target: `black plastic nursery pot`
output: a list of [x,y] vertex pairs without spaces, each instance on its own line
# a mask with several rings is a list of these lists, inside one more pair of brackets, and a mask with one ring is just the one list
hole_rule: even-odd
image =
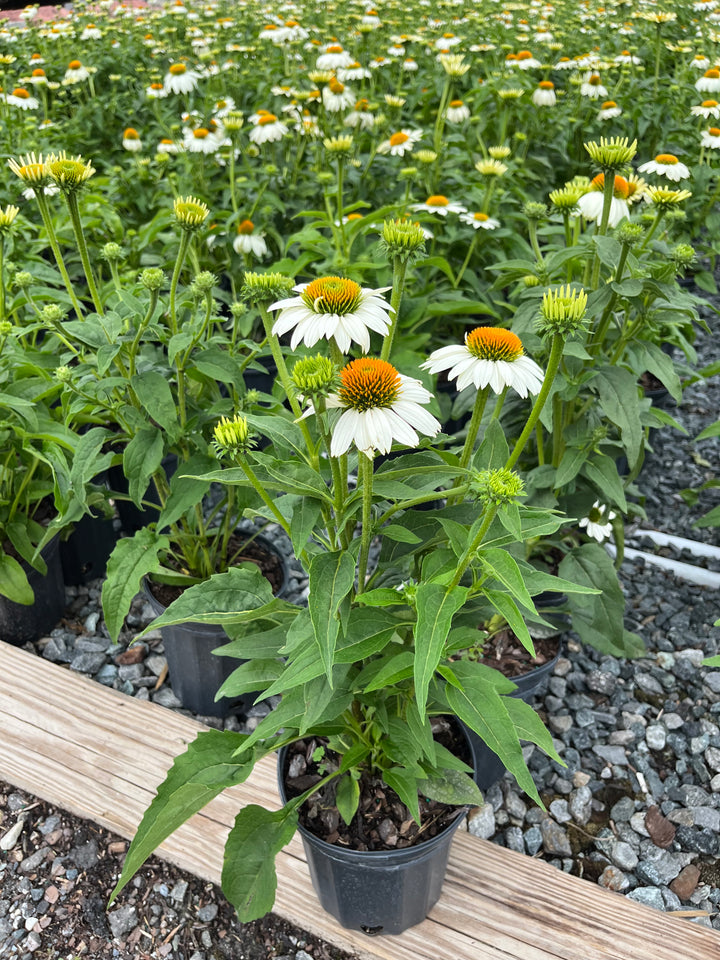
[[[456,818],[442,832],[418,845],[394,850],[358,851],[328,843],[316,836],[301,824],[298,828],[301,835],[313,886],[323,908],[345,928],[358,930],[370,935],[396,935],[424,920],[441,895],[453,835],[463,822],[467,807],[460,807]],[[286,797],[284,781],[287,751],[285,746],[278,753],[278,781],[281,798],[285,803]],[[471,739],[467,737],[472,757],[475,764],[475,752]],[[467,729],[460,727],[467,736]]]
[[66,585],[77,585],[86,583],[90,580],[101,577],[105,574],[108,559],[114,548],[117,538],[112,518],[85,514],[75,525],[69,537],[60,543],[60,554],[63,578]]
[[[251,706],[258,694],[249,693],[237,698],[223,697],[216,701],[215,696],[220,687],[243,661],[232,657],[214,655],[213,651],[231,641],[221,625],[194,622],[160,627],[168,666],[169,678],[173,692],[185,708],[203,716],[224,717],[231,712],[239,712]],[[279,560],[283,575],[283,585],[274,595],[281,597],[287,589],[288,573],[285,559],[268,538],[255,536],[252,541]],[[145,595],[156,615],[164,613],[167,608],[153,595],[148,583],[144,581],[143,586]]]
[[35,600],[33,604],[28,606],[11,601],[0,595],[0,640],[18,646],[38,639],[55,627],[62,615],[65,604],[65,593],[59,546],[59,539],[56,535],[40,553],[47,566],[47,573],[44,575],[23,562],[22,564],[34,593]]

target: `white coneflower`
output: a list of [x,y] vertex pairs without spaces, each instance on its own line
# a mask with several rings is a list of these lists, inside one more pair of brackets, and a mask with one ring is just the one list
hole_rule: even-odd
[[90,74],[89,70],[78,60],[72,60],[69,64],[64,76],[63,84],[70,85],[88,80]]
[[403,71],[408,72],[415,72],[419,69],[416,60],[413,58],[405,58],[403,62],[402,67]]
[[391,57],[398,58],[404,56],[406,48],[402,42],[396,42],[390,46],[387,50],[387,55]]
[[622,111],[615,101],[610,100],[603,103],[598,113],[598,119],[603,120],[607,120],[615,118],[621,115]]
[[700,92],[717,93],[720,89],[720,70],[714,67],[706,70],[702,77],[697,80],[694,87]]
[[555,106],[557,100],[554,87],[554,82],[545,80],[539,82],[537,87],[533,93],[532,98],[532,102],[538,107],[550,106],[549,107]]
[[368,100],[363,98],[355,103],[354,109],[347,114],[343,121],[344,125],[353,128],[359,128],[362,130],[367,130],[372,129],[375,123],[375,115],[370,111]]
[[271,331],[279,337],[292,329],[291,348],[295,349],[301,342],[310,348],[321,339],[333,339],[344,354],[349,351],[352,342],[358,343],[364,353],[370,350],[370,330],[385,336],[390,326],[389,305],[380,295],[391,288],[372,289],[360,287],[354,280],[330,275],[299,285],[292,289],[298,296],[276,302],[268,308],[279,312]]
[[37,110],[40,105],[38,99],[34,97],[24,88],[18,87],[5,97],[5,102],[10,105],[15,106],[23,110]]
[[346,110],[355,104],[355,94],[336,79],[332,78],[328,85],[323,88],[322,94],[323,104],[326,110],[331,113]]
[[48,84],[48,79],[43,68],[37,68],[32,71],[31,77],[25,78],[28,83],[38,86],[44,86]]
[[168,92],[162,83],[155,82],[146,88],[146,96],[151,99],[158,98],[164,98],[168,96]]
[[32,54],[28,60],[28,64],[32,67],[39,67],[45,63],[45,59],[38,53]]
[[325,47],[325,52],[318,57],[316,63],[317,70],[329,70],[334,71],[341,67],[348,67],[355,59],[349,52],[344,50],[340,44],[332,43]]
[[255,232],[254,224],[248,218],[237,225],[237,234],[233,242],[233,248],[236,253],[241,254],[252,254],[253,256],[261,258],[268,254],[268,249],[262,232]]
[[[388,361],[365,357],[350,362],[340,372],[340,387],[337,393],[327,397],[325,403],[326,409],[342,409],[342,413],[332,430],[330,453],[335,457],[344,455],[353,445],[371,459],[375,453],[388,454],[394,442],[414,448],[420,443],[418,433],[434,437],[441,429],[441,423],[423,407],[433,399],[431,393],[416,379],[402,375]],[[311,405],[304,417],[314,413]]]
[[527,70],[541,67],[543,64],[534,57],[530,51],[526,50],[518,51],[517,58],[517,66],[522,70]]
[[134,128],[126,128],[123,134],[122,144],[125,149],[131,152],[137,152],[142,150],[142,143],[138,131]]
[[564,56],[555,64],[553,69],[558,70],[571,70],[575,69],[578,65],[576,60]]
[[371,76],[369,69],[362,67],[360,63],[355,62],[346,68],[338,68],[337,73],[337,79],[343,83],[351,81],[366,79]]
[[[592,220],[599,224],[601,223],[604,200],[604,174],[600,172],[591,182],[591,189],[579,197],[577,201],[577,206],[584,218],[588,220]],[[630,210],[628,200],[631,193],[631,186],[627,179],[617,175],[614,178],[614,189],[609,211],[608,226],[614,227],[623,219],[629,217]]]
[[375,28],[380,26],[380,19],[376,9],[368,9],[361,18],[361,24],[368,27]]
[[217,140],[211,133],[209,129],[202,127],[185,131],[183,137],[183,145],[186,151],[192,153],[212,154],[217,152],[218,146]]
[[163,83],[166,92],[177,95],[190,93],[196,89],[199,76],[197,72],[188,69],[184,63],[175,63],[170,66],[167,74],[165,75]]
[[701,141],[701,147],[708,149],[716,150],[720,149],[720,128],[712,127],[707,130],[702,132]]
[[674,155],[667,153],[665,154],[659,154],[652,160],[645,163],[638,168],[639,173],[654,173],[666,177],[668,180],[676,182],[690,177],[690,169]]
[[217,101],[216,101],[213,107],[213,115],[216,120],[221,120],[228,116],[232,111],[233,113],[236,109],[235,101],[230,97],[226,97]]
[[711,62],[707,57],[702,54],[696,54],[693,58],[690,64],[693,67],[699,70],[705,71],[711,66]]
[[413,147],[423,136],[422,131],[416,131],[404,129],[391,135],[389,139],[381,142],[377,149],[378,153],[385,154],[389,153],[392,156],[403,156],[407,153],[412,153]]
[[461,391],[472,385],[479,390],[489,386],[497,395],[509,386],[524,398],[529,394],[539,394],[545,374],[535,361],[525,355],[522,343],[517,335],[503,328],[489,327],[479,327],[466,334],[465,343],[442,347],[434,351],[420,367],[434,374],[447,371],[448,379],[457,381],[457,390]]
[[483,212],[466,212],[460,214],[459,219],[464,223],[471,226],[476,229],[494,230],[500,226],[500,222]]
[[609,511],[607,507],[601,505],[599,501],[595,501],[588,516],[579,521],[579,527],[585,529],[586,533],[600,543],[610,537],[612,530],[612,521],[616,516],[615,512]]
[[259,117],[256,124],[250,132],[249,139],[256,144],[261,144],[267,142],[272,142],[281,140],[288,132],[288,127],[277,118],[274,114],[269,113],[265,113]]
[[91,23],[85,26],[80,36],[80,40],[97,39],[102,39],[102,32],[95,24]]
[[632,54],[628,50],[624,50],[614,58],[614,63],[620,65],[638,65],[642,63],[642,59]]
[[602,85],[599,73],[589,73],[581,85],[580,91],[581,95],[592,99],[607,98],[608,92],[606,88]]
[[456,99],[449,102],[445,115],[447,122],[451,124],[458,124],[463,122],[470,117],[470,110],[461,99]]
[[181,152],[184,148],[182,144],[167,138],[161,139],[156,148],[156,153],[169,154],[176,154]]
[[423,203],[411,205],[414,211],[424,211],[437,214],[444,217],[449,213],[462,213],[466,212],[466,208],[460,204],[449,201],[445,195],[432,195]]
[[720,103],[716,100],[703,100],[703,102],[694,107],[690,107],[690,113],[696,117],[703,117],[707,120],[720,120]]
[[435,41],[435,48],[441,51],[447,50],[454,46],[458,45],[462,42],[462,38],[450,33],[445,33],[443,36]]

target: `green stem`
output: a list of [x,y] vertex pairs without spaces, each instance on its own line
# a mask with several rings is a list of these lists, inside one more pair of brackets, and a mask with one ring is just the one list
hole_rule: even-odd
[[290,537],[290,530],[289,525],[259,481],[257,477],[248,463],[242,459],[238,459],[238,463],[253,487],[259,495],[264,503],[272,513],[275,518],[286,534]]
[[459,271],[456,276],[452,288],[457,289],[468,266],[477,244],[479,236],[479,230],[475,230],[471,244],[470,244],[464,261]]
[[183,230],[181,237],[180,244],[171,280],[170,291],[170,313],[169,313],[171,333],[174,335],[178,332],[177,323],[176,300],[177,289],[182,268],[188,249],[190,241],[190,235],[188,231]]
[[512,469],[519,457],[540,416],[545,403],[549,395],[556,375],[560,365],[564,344],[564,340],[562,336],[556,333],[553,337],[550,355],[541,390],[537,396],[529,417],[505,465],[505,469]]
[[498,511],[498,506],[495,504],[488,507],[482,524],[478,532],[466,549],[459,561],[454,575],[452,580],[447,587],[447,593],[457,587],[481,544]]
[[644,251],[650,241],[656,232],[665,212],[662,208],[658,208],[655,218],[640,248],[640,252]]
[[[614,171],[605,170],[603,173],[604,179],[603,204],[601,215],[601,219],[596,236],[604,236],[607,232],[611,206],[614,192],[615,178]],[[593,260],[593,264],[589,286],[591,290],[597,289],[600,275],[601,263],[598,250],[596,246]]]
[[77,244],[92,301],[96,311],[100,316],[104,316],[104,309],[97,288],[94,275],[90,261],[78,205],[77,194],[72,191],[66,194],[66,199]]
[[478,391],[476,398],[470,423],[468,427],[468,431],[461,455],[459,465],[463,470],[467,467],[474,449],[475,443],[491,387],[487,386]]
[[373,460],[361,451],[358,455],[358,478],[362,500],[362,520],[361,545],[358,566],[358,579],[357,596],[364,592],[366,579],[370,545],[372,538],[371,524],[372,519],[373,479]]
[[141,322],[138,328],[135,336],[130,346],[129,355],[129,374],[131,378],[134,375],[136,370],[136,358],[140,339],[155,310],[158,301],[159,293],[156,289],[150,292],[150,302],[147,313]]
[[35,187],[34,191],[43,223],[58,267],[78,318],[84,319],[83,310],[76,295],[61,253],[53,225],[47,200],[41,187]]
[[391,325],[385,337],[382,348],[381,355],[382,360],[388,361],[391,351],[394,338],[399,322],[399,316],[400,306],[403,294],[407,265],[407,260],[395,255],[393,259],[393,284],[390,305],[390,319]]
[[[594,357],[596,357],[601,348],[608,330],[612,317],[612,312],[619,296],[613,291],[609,302],[602,315],[594,336],[593,341],[589,347],[589,353]],[[622,244],[621,251],[615,276],[615,281],[619,283],[622,279],[626,262],[630,247],[628,244]]]
[[0,322],[4,321],[6,313],[5,292],[4,269],[4,235],[0,233]]

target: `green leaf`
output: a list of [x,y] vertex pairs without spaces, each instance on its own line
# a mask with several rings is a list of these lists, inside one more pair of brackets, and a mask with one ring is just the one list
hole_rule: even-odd
[[332,670],[336,642],[340,626],[338,611],[341,603],[346,598],[354,583],[355,575],[355,562],[352,554],[346,551],[339,551],[313,556],[309,566],[309,605],[314,634],[328,680],[332,683]]
[[506,697],[503,702],[514,724],[520,740],[534,743],[553,760],[563,766],[566,765],[555,749],[552,736],[535,709],[519,697]]
[[405,603],[401,592],[391,588],[375,588],[357,597],[358,603],[368,607],[372,606],[379,607],[401,605]]
[[382,534],[383,538],[388,538],[395,541],[411,544],[421,543],[421,539],[405,527],[398,524],[391,523],[382,527]]
[[254,756],[242,762],[234,761],[234,754],[246,738],[242,735],[226,731],[208,730],[199,734],[184,753],[176,757],[163,783],[158,787],[157,794],[144,814],[126,856],[121,876],[110,897],[110,905],[145,861],[167,837],[227,787],[243,782],[254,768]]
[[534,657],[535,651],[533,642],[527,626],[514,600],[504,592],[483,587],[483,592],[491,602],[493,606],[505,619],[524,647]]
[[453,617],[463,606],[467,597],[468,588],[457,586],[449,590],[441,584],[424,582],[419,584],[416,591],[417,624],[415,630],[415,649],[414,666],[415,698],[420,715],[424,712],[427,701],[429,685],[438,666],[447,637],[451,627]]
[[129,494],[136,505],[141,509],[141,500],[146,491],[152,474],[160,468],[163,454],[163,437],[161,432],[155,427],[149,425],[141,428],[125,447],[123,454],[123,471],[128,481]]
[[394,766],[383,771],[383,779],[386,784],[397,793],[399,798],[408,808],[416,823],[420,823],[421,818],[419,806],[418,777],[411,771],[401,766]]
[[222,684],[216,695],[216,700],[222,697],[237,697],[262,692],[282,674],[283,666],[279,660],[253,659],[238,666]]
[[102,589],[102,607],[106,625],[112,639],[116,641],[133,599],[139,591],[142,579],[147,574],[158,571],[161,567],[159,552],[169,549],[169,537],[158,534],[149,527],[141,528],[132,538],[125,538],[118,541],[107,563],[107,576]]
[[421,793],[433,800],[452,805],[460,805],[469,804],[478,805],[483,802],[483,797],[479,787],[468,774],[458,770],[445,770],[442,775],[436,775],[418,781],[418,788]]
[[598,499],[605,503],[611,503],[617,506],[623,511],[627,511],[627,503],[624,488],[615,463],[610,457],[600,454],[594,454],[584,467],[584,472],[596,487],[598,494]]
[[189,587],[157,618],[137,636],[142,636],[147,632],[165,626],[188,622],[212,623],[221,625],[241,621],[248,611],[263,611],[263,617],[280,602],[274,599],[269,581],[263,576],[256,564],[244,563]]
[[145,409],[149,417],[157,423],[167,432],[172,435],[177,427],[177,412],[172,391],[166,377],[157,371],[145,371],[132,377],[131,384],[140,402]]
[[336,663],[356,663],[382,651],[394,634],[398,623],[396,619],[378,610],[370,608],[351,608],[344,630],[344,635],[339,635],[336,647],[335,657]]
[[0,552],[0,594],[12,601],[27,606],[33,605],[35,599],[33,590],[28,580],[27,575],[18,561],[3,552]]
[[472,461],[475,470],[503,468],[509,457],[509,449],[504,431],[498,418],[491,420],[485,432],[482,443],[476,452]]
[[566,449],[558,467],[555,482],[555,489],[561,489],[575,478],[587,458],[587,451],[583,448],[576,448],[572,449]]
[[535,612],[533,601],[525,585],[523,577],[518,564],[510,554],[503,549],[495,547],[489,547],[478,551],[478,555],[488,576],[499,581],[515,599],[533,613]]
[[620,243],[615,238],[604,236],[594,235],[592,239],[595,245],[599,259],[605,265],[613,268],[617,268],[620,258],[622,248]]
[[196,454],[180,465],[171,478],[169,493],[164,506],[157,520],[157,529],[161,530],[174,523],[190,509],[201,502],[210,487],[209,481],[195,479],[196,475],[204,473],[215,466],[215,462],[212,458],[202,454]]
[[592,381],[598,392],[600,405],[604,413],[611,423],[619,427],[630,465],[634,466],[640,454],[643,438],[640,413],[637,381],[633,373],[624,368],[618,367],[604,366],[597,371]]
[[632,278],[627,278],[619,282],[613,281],[610,285],[614,292],[619,296],[627,298],[631,298],[639,296],[643,290],[643,284],[640,279]]
[[319,501],[305,497],[287,496],[277,502],[278,509],[283,513],[286,504],[291,505],[292,513],[290,524],[290,535],[295,555],[300,555],[304,550],[310,537],[321,512],[321,505]]
[[364,667],[357,679],[358,686],[366,692],[370,692],[394,685],[413,676],[414,658],[412,651],[402,651],[400,652],[388,653]]
[[349,825],[354,817],[358,807],[360,794],[359,784],[356,778],[350,773],[347,773],[338,780],[335,802],[339,813],[345,823]]

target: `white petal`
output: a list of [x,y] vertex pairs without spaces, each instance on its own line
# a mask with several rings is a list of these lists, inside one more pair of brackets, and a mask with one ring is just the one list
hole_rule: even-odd
[[330,452],[332,456],[340,456],[347,452],[354,440],[357,429],[359,415],[357,411],[351,408],[346,410],[340,417],[333,430]]

